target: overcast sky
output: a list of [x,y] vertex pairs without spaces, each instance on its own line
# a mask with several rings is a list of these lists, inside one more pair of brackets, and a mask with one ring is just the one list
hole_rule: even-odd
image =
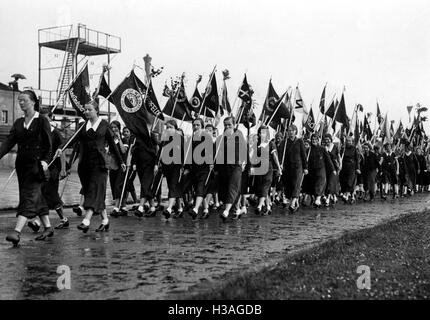
[[[161,90],[166,79],[186,73],[188,95],[192,94],[198,73],[204,76],[199,88],[203,91],[213,66],[217,65],[217,79],[220,87],[223,69],[229,69],[231,77],[228,84],[231,103],[245,72],[255,91],[255,99],[262,105],[270,76],[279,94],[298,83],[305,103],[316,107],[324,84],[328,83],[328,97],[336,92],[340,95],[344,85],[347,108],[350,117],[355,103],[361,103],[367,112],[375,113],[377,98],[384,113],[389,111],[389,118],[397,120],[401,117],[407,121],[406,106],[419,103],[430,107],[430,50],[430,2],[426,0],[341,1],[336,0],[316,1],[255,0],[185,0],[181,1],[115,0],[91,1],[85,0],[3,1],[0,16],[0,82],[7,83],[12,73],[23,73],[27,78],[21,85],[37,87],[38,58],[37,29],[71,23],[82,23],[94,29],[122,37],[122,53],[115,57],[112,63],[112,87],[116,86],[129,71],[134,61],[143,66],[142,57],[148,52],[153,58],[152,62],[155,67],[164,66],[164,72],[153,81],[161,102]],[[98,73],[102,62],[96,61],[89,73]],[[51,64],[61,63],[61,58],[47,55],[45,59],[52,58]],[[45,88],[55,88],[56,83],[44,83]],[[143,73],[138,69],[137,74],[143,78]]]

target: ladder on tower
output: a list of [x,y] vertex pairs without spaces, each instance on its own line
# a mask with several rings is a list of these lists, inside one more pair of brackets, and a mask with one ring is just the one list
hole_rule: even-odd
[[66,46],[65,54],[64,55],[63,63],[57,89],[58,104],[58,108],[64,110],[66,103],[66,99],[64,93],[68,88],[72,79],[74,66],[73,65],[74,60],[77,54],[79,43],[79,38],[70,38],[72,28],[71,28],[68,40]]

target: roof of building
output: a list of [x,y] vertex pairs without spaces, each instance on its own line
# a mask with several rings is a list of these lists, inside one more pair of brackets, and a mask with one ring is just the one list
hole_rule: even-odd
[[0,82],[0,90],[10,91],[14,90],[12,88],[7,85]]

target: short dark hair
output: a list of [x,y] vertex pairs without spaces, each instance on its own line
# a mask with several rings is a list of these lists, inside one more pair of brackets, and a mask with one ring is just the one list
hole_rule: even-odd
[[110,124],[111,126],[114,125],[118,128],[119,132],[121,129],[121,125],[119,121],[115,120],[112,120]]
[[39,99],[37,97],[36,93],[32,90],[27,89],[27,90],[22,91],[21,94],[25,94],[29,96],[30,100],[32,100],[34,103],[34,109],[35,111],[39,111],[40,109]]
[[170,119],[166,121],[166,125],[168,124],[174,127],[176,131],[177,129],[178,131],[178,126],[176,121],[174,119]]
[[223,121],[223,122],[225,125],[226,121],[232,121],[232,124],[235,125],[236,123],[235,118],[232,116],[227,116]]
[[194,119],[193,122],[193,123],[197,121],[200,122],[202,128],[204,128],[204,122],[202,118],[198,117]]

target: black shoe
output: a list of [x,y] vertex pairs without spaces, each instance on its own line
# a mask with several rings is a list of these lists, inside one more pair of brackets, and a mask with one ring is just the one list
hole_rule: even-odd
[[33,232],[37,233],[39,231],[40,227],[41,226],[37,224],[33,221],[29,221],[28,223],[28,227],[30,227],[33,231]]
[[173,218],[176,218],[174,219],[178,218],[182,218],[183,216],[183,211],[176,211],[174,215],[173,214]]
[[115,217],[115,218],[119,217],[120,213],[119,210],[115,210],[115,208],[110,214],[111,217]]
[[142,218],[144,213],[144,212],[137,209],[135,210],[134,211],[134,215],[139,218]]
[[62,229],[69,228],[69,221],[67,220],[63,221],[62,221],[54,228],[57,229]]
[[156,215],[156,210],[153,211],[149,210],[145,215],[145,217],[155,217]]
[[52,227],[48,227],[50,228],[45,228],[44,232],[35,238],[35,240],[39,241],[43,241],[44,240],[48,237],[52,237],[54,235],[54,231]]
[[127,216],[128,214],[128,210],[124,208],[122,208],[119,212],[119,216]]
[[12,242],[13,245],[16,246],[17,246],[20,241],[20,233],[16,231],[12,231],[14,232],[8,234],[6,238],[7,241]]
[[261,208],[259,208],[257,207],[254,212],[256,215],[261,215],[263,213],[263,209]]
[[162,213],[165,218],[165,219],[169,219],[171,216],[171,214],[167,209],[162,212],[164,213]]
[[78,206],[79,207],[74,207],[73,206],[72,211],[78,215],[76,216],[80,216],[78,217],[82,216],[83,213],[81,208]]
[[94,231],[97,232],[109,231],[109,227],[110,225],[108,222],[106,225],[102,224]]
[[289,206],[289,212],[290,214],[294,214],[296,211],[297,213],[297,211],[299,207],[297,206],[295,207]]
[[200,219],[208,219],[209,217],[209,211],[204,211],[202,215],[201,214]]
[[234,213],[232,219],[233,220],[239,220],[241,218],[242,214],[240,213]]
[[89,229],[89,226],[86,226],[82,223],[78,225],[77,228],[85,233],[87,233]]
[[195,212],[194,209],[190,209],[189,211],[188,209],[188,214],[191,216],[193,220],[196,220],[198,215],[199,214]]

